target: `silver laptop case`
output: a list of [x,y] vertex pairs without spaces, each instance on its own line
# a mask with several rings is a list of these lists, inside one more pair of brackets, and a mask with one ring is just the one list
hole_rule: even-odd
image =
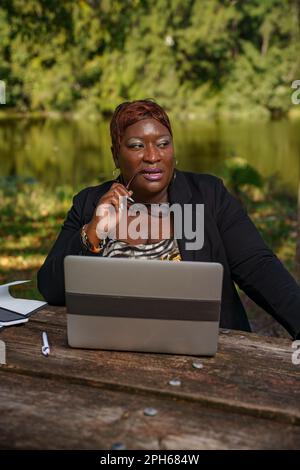
[[200,262],[145,260],[75,256],[68,256],[64,259],[68,342],[71,347],[128,351],[135,351],[210,356],[216,354],[217,346],[223,274],[222,264]]

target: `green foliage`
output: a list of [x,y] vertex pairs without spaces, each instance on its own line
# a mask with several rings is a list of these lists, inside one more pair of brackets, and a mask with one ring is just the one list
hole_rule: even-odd
[[225,180],[227,186],[234,194],[238,196],[242,193],[245,186],[248,188],[251,187],[261,188],[263,184],[262,178],[256,169],[251,166],[245,159],[239,157],[235,157],[226,160],[224,164],[222,173]]
[[0,78],[7,81],[8,106],[23,111],[74,111],[85,115],[110,114],[119,101],[144,97],[154,97],[164,106],[178,115],[194,117],[216,115],[279,117],[287,113],[291,106],[290,85],[300,72],[299,62],[300,52],[299,29],[300,5],[298,0],[253,0],[249,2],[238,0],[165,0],[77,0],[2,0],[0,7]]

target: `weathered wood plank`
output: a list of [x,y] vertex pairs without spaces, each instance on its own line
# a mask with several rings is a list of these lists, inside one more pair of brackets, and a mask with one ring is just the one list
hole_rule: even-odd
[[[300,444],[300,427],[209,408],[196,403],[162,397],[151,397],[147,395],[112,391],[54,380],[4,373],[0,368],[0,398],[1,408],[0,431],[0,448],[23,449],[110,449],[115,442],[123,442],[127,449],[256,449],[297,449]],[[149,406],[156,408],[158,412],[154,417],[146,417],[142,411]]]
[[66,325],[66,307],[61,307],[47,306],[44,308],[36,312],[31,316],[29,321],[31,322],[35,322],[35,321],[43,323],[51,324],[65,327]]
[[[1,334],[1,338],[7,342],[7,365],[4,370],[45,377],[56,377],[73,383],[85,383],[95,387],[105,387],[110,389],[147,392],[152,395],[161,395],[178,397],[229,410],[300,424],[300,415],[299,366],[294,366],[291,361],[291,343],[287,340],[260,337],[244,333],[232,332],[220,335],[219,352],[214,358],[200,358],[205,367],[198,371],[191,366],[195,357],[156,354],[128,353],[105,351],[80,350],[68,348],[66,338],[65,316],[54,313],[50,309],[32,318],[29,323],[21,327],[8,329]],[[52,348],[51,356],[45,359],[41,354],[41,331],[46,328]],[[182,387],[172,387],[168,383],[174,376],[182,381]]]

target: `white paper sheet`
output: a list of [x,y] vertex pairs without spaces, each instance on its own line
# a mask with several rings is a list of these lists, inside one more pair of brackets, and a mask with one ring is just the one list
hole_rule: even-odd
[[9,289],[10,286],[22,284],[31,281],[29,280],[24,280],[20,281],[14,281],[0,286],[0,307],[25,315],[29,314],[47,304],[46,302],[36,300],[22,299],[11,296]]

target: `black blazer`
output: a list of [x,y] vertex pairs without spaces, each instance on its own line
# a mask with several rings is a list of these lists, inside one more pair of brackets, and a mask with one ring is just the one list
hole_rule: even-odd
[[[295,339],[300,333],[300,288],[279,260],[265,244],[256,228],[241,205],[225,188],[221,179],[211,175],[177,171],[176,177],[169,188],[169,199],[171,203],[178,203],[182,205],[187,203],[204,204],[204,244],[201,250],[186,251],[184,238],[178,241],[182,259],[188,261],[212,261],[221,263],[224,268],[224,276],[220,326],[226,328],[250,331],[248,319],[235,287],[234,282],[254,301],[270,314],[289,331]],[[112,180],[101,185],[84,189],[74,197],[73,203],[59,235],[38,274],[38,287],[47,302],[54,305],[65,305],[63,260],[66,255],[84,255],[99,256],[86,251],[81,243],[80,228],[91,220],[96,206],[101,196],[108,191],[113,182]]]

